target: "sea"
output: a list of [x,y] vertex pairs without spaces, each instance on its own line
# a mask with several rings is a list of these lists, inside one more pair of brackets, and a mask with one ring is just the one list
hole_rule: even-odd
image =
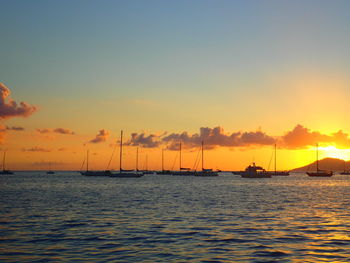
[[85,177],[76,172],[57,172],[51,176],[43,172],[17,172],[13,175],[0,175],[0,262],[7,262],[271,262],[350,262],[350,175],[335,175],[330,178],[311,178],[304,174],[292,174],[287,177],[274,177],[270,179],[248,179],[229,173],[222,173],[217,177],[193,177],[162,175],[146,175],[140,178]]

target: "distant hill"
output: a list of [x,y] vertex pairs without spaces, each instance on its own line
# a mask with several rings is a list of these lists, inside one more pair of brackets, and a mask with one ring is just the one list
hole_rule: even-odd
[[[344,169],[344,160],[333,158],[324,158],[326,159],[319,160],[319,169],[322,170],[338,171],[343,171]],[[298,172],[315,171],[316,169],[316,161],[308,165],[291,170],[291,172]],[[346,170],[350,170],[350,161],[349,161],[345,163]]]

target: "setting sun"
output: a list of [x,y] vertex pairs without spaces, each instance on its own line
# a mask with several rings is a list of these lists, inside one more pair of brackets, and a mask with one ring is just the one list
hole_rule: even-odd
[[350,149],[339,149],[334,146],[326,146],[322,147],[323,146],[319,147],[319,157],[320,159],[325,158],[335,158],[343,160],[349,160],[350,158]]

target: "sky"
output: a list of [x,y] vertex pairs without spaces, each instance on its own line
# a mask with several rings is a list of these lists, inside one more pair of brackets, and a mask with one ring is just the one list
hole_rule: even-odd
[[278,144],[278,168],[289,169],[304,165],[315,160],[314,143],[320,143],[320,157],[350,158],[348,133],[350,129],[348,101],[350,97],[350,1],[282,1],[203,1],[78,1],[40,1],[0,0],[2,21],[0,25],[1,42],[0,49],[0,149],[7,152],[6,166],[11,169],[47,169],[49,161],[57,169],[79,170],[88,149],[91,153],[91,168],[104,170],[115,150],[110,167],[119,170],[118,153],[114,145],[120,140],[120,130],[124,131],[124,168],[134,168],[136,147],[140,147],[140,165],[144,165],[147,156],[149,169],[159,169],[161,164],[161,149],[165,147],[166,167],[176,169],[178,142],[183,140],[183,163],[192,167],[195,162],[201,140],[205,141],[205,163],[208,168],[234,170],[243,169],[253,161],[270,169],[274,143]]

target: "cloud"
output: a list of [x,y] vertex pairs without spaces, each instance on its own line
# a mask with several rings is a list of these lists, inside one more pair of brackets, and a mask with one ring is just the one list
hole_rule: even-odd
[[38,128],[37,130],[36,128],[36,132],[41,133],[39,134],[55,133],[64,134],[73,135],[76,133],[72,131],[72,130],[64,128],[57,128],[53,129],[43,128],[42,129]]
[[223,128],[219,126],[213,128],[205,127],[201,127],[198,133],[191,134],[186,131],[179,133],[175,133],[152,134],[148,135],[145,133],[131,133],[131,139],[125,144],[132,146],[139,146],[147,148],[153,148],[165,145],[170,150],[178,150],[180,141],[184,149],[193,149],[201,146],[203,140],[205,149],[213,149],[217,147],[238,148],[241,150],[245,150],[254,147],[254,148],[272,145],[277,142],[279,148],[290,149],[304,149],[313,146],[317,143],[324,144],[331,144],[335,145],[339,148],[350,148],[350,140],[349,135],[341,130],[331,134],[324,134],[318,131],[313,131],[299,124],[291,130],[280,136],[272,136],[260,130],[254,131],[249,131],[225,132]]
[[19,131],[24,131],[25,129],[23,127],[15,126],[12,127],[6,126],[6,130]]
[[36,129],[36,133],[37,132],[41,134],[46,134],[51,132],[51,130],[49,129],[44,128],[46,129],[38,129],[40,128]]
[[37,107],[32,105],[30,105],[25,102],[20,102],[19,105],[9,97],[11,93],[9,89],[2,83],[0,81],[0,119],[6,119],[14,117],[27,117],[34,113],[36,110],[37,112]]
[[299,124],[297,124],[294,129],[288,132],[279,139],[283,147],[293,149],[298,149],[307,147],[315,145],[316,143],[320,143],[335,144],[339,147],[350,147],[350,142],[349,135],[340,130],[337,132],[330,135],[323,134],[317,131],[311,131],[307,128]]
[[156,134],[147,135],[144,133],[139,134],[137,133],[133,133],[131,134],[131,138],[126,144],[126,145],[135,146],[139,146],[147,148],[155,148],[159,146],[161,142],[159,140],[160,136],[154,135]]
[[57,128],[53,130],[53,132],[63,134],[68,134],[73,135],[75,134],[72,130],[63,128]]
[[23,148],[22,151],[27,152],[51,152],[51,150],[45,148],[34,146],[36,147],[28,148]]
[[100,130],[98,134],[97,134],[95,138],[89,141],[91,143],[98,143],[105,142],[107,139],[109,135],[109,131],[104,129],[103,129],[101,130]]
[[191,148],[200,146],[202,141],[204,141],[205,147],[209,149],[215,148],[220,146],[223,147],[246,147],[256,145],[270,145],[275,142],[275,138],[268,135],[261,131],[249,132],[241,132],[225,133],[222,127],[219,126],[214,128],[201,127],[199,132],[191,135],[187,132],[177,133],[173,133],[161,139],[163,142],[168,144],[168,149],[173,150],[177,150],[179,147],[179,142],[181,141],[185,148]]

